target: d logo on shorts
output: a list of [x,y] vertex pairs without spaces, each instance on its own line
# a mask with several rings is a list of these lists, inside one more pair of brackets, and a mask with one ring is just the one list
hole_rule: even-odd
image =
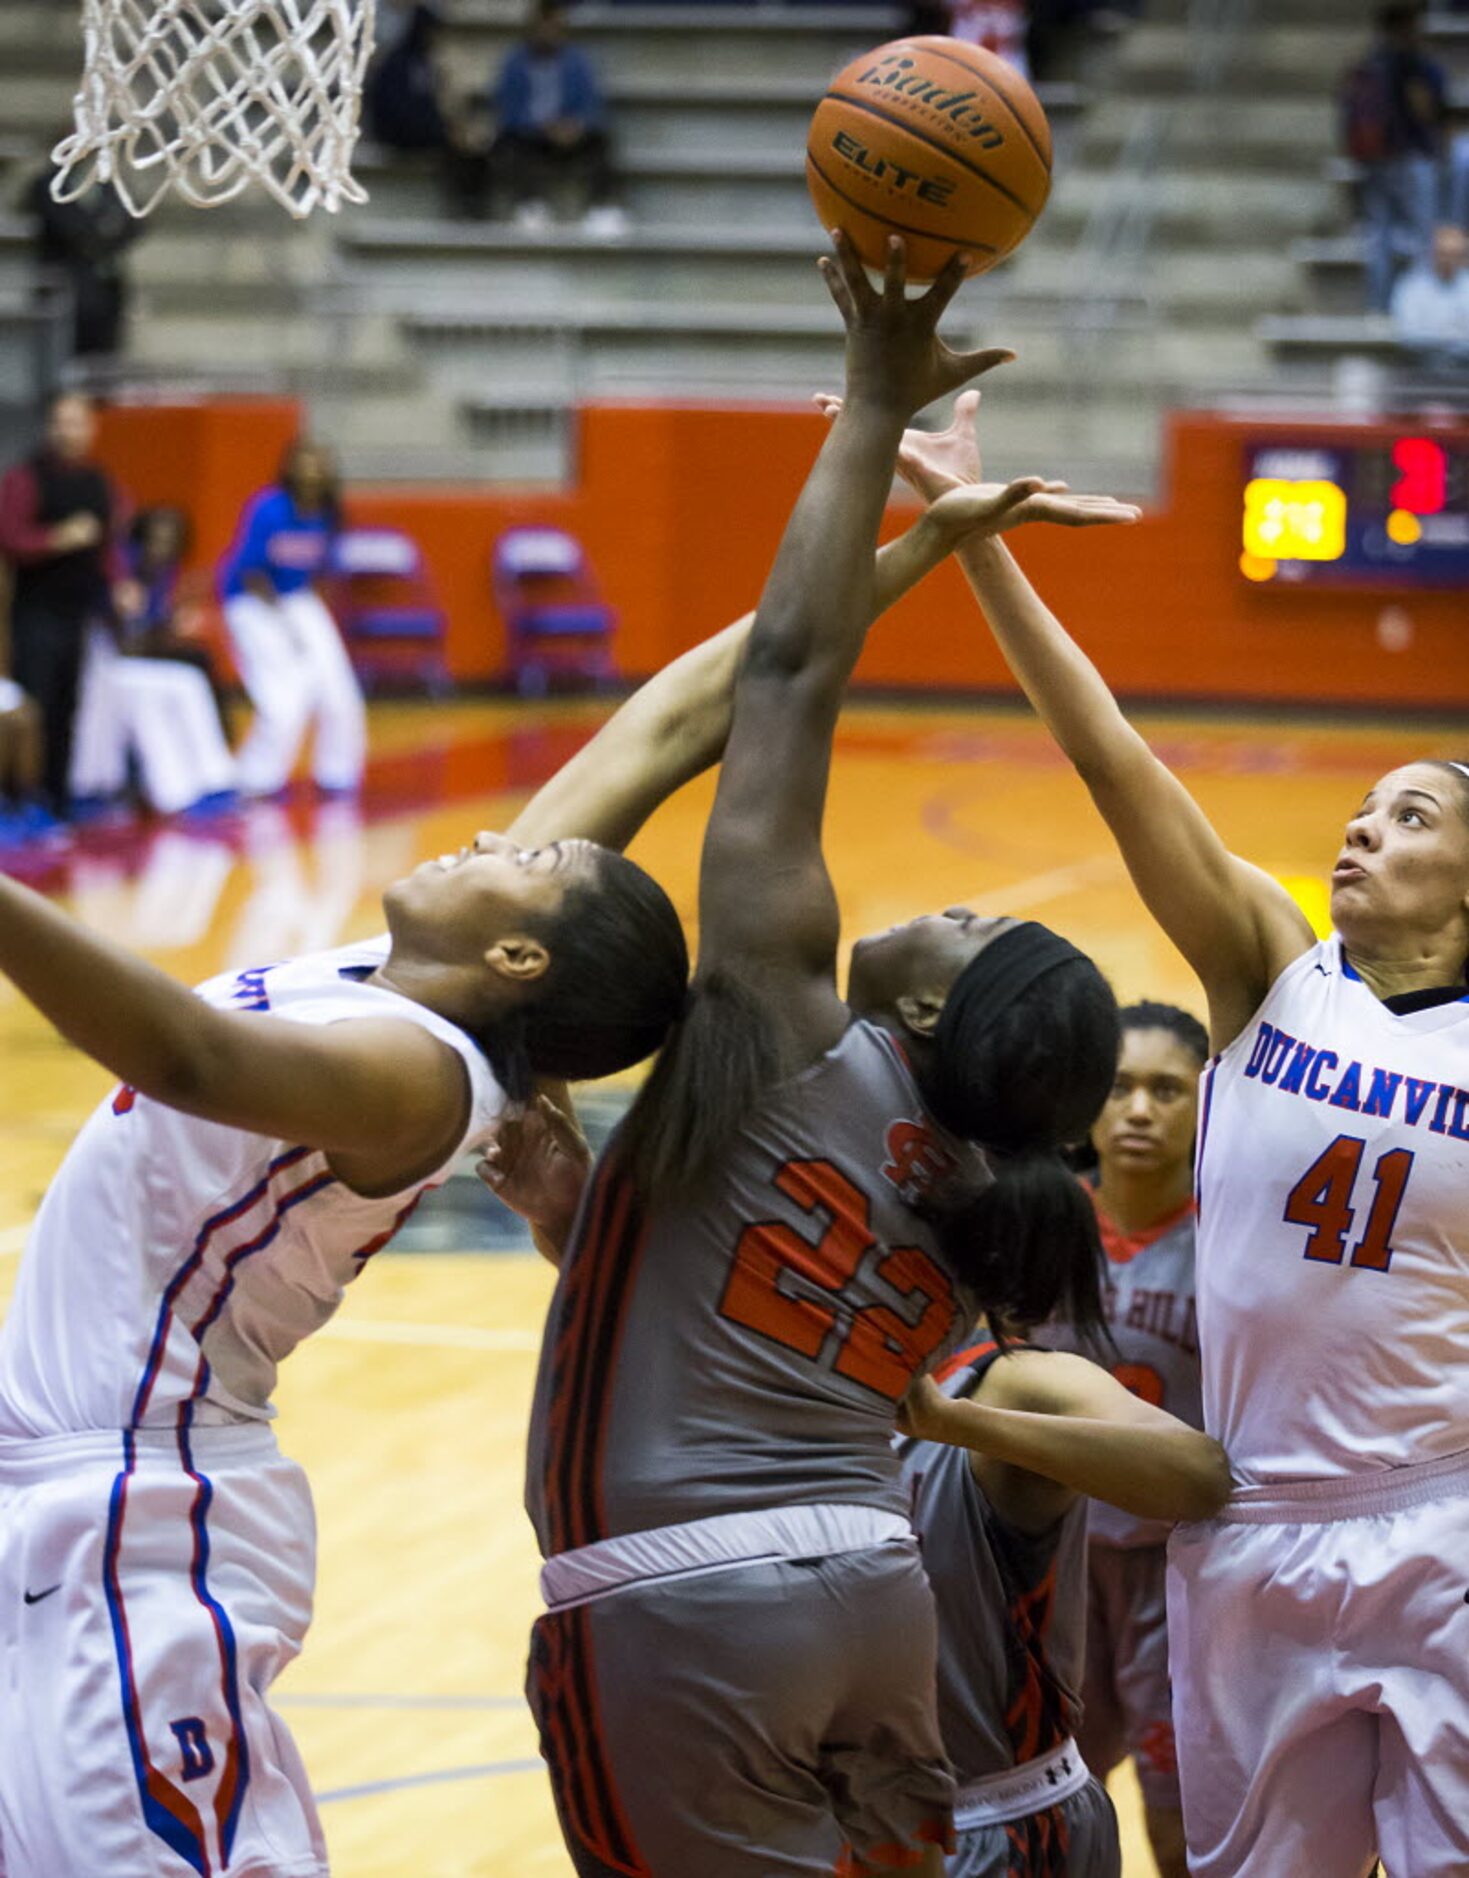
[[169,1724],[178,1742],[181,1756],[181,1776],[185,1783],[206,1777],[213,1772],[215,1764],[213,1753],[208,1741],[204,1724],[199,1718],[183,1718]]

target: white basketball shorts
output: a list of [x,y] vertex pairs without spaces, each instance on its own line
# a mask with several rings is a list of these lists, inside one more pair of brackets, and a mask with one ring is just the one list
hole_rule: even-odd
[[1240,1491],[1219,1519],[1177,1527],[1169,1545],[1168,1603],[1178,1757],[1191,1878],[1363,1878],[1378,1856],[1394,1878],[1463,1878],[1469,1871],[1469,1454],[1381,1474]]
[[130,1434],[107,1432],[0,1444],[0,1878],[323,1878],[328,1871],[325,1848],[302,1764],[289,1733],[266,1704],[268,1687],[299,1649],[309,1623],[314,1579],[315,1523],[306,1480],[263,1425]]

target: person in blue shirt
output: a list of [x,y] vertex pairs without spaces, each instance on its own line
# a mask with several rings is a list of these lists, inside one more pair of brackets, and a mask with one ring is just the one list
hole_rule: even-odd
[[286,786],[307,731],[314,729],[312,776],[319,789],[334,794],[358,789],[367,753],[364,698],[336,625],[318,590],[330,570],[340,525],[340,501],[334,461],[323,447],[302,437],[286,453],[278,483],[250,498],[219,573],[224,613],[242,679],[256,717],[238,757],[239,787],[247,795],[271,795]]
[[546,197],[562,177],[573,179],[585,194],[587,232],[612,236],[626,231],[626,217],[615,201],[605,101],[595,70],[584,52],[569,42],[561,0],[532,0],[527,36],[507,54],[492,91],[497,133],[490,155],[490,186],[510,197],[518,224],[530,228],[546,227],[551,219]]

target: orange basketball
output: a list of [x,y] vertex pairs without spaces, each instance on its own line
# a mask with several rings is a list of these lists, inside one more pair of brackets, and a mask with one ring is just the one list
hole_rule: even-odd
[[1052,142],[1047,118],[1032,89],[1014,69],[988,50],[946,37],[922,36],[892,42],[853,62],[836,77],[814,114],[808,139],[806,173],[811,196],[824,226],[844,228],[864,262],[881,269],[892,232],[905,238],[910,280],[932,280],[958,248],[973,255],[972,274],[986,271],[1018,246],[1037,219],[1050,193]]

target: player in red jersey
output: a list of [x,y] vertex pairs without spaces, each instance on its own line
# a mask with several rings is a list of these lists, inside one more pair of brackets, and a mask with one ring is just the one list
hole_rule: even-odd
[[[1208,1056],[1208,1037],[1198,1020],[1176,1006],[1147,1001],[1122,1010],[1123,1039],[1116,1084],[1091,1134],[1099,1163],[1094,1193],[1106,1256],[1104,1311],[1115,1350],[1112,1374],[1135,1395],[1198,1429],[1203,1420],[1195,1303],[1195,1211],[1192,1174],[1200,1073]],[[1166,1602],[1166,1545],[1172,1519],[1144,1519],[1099,1499],[1090,1506],[1083,1722],[1076,1735],[1088,1765],[1103,1778],[1124,1758],[1133,1756],[1144,1801],[1149,1837],[1162,1878],[1188,1878],[1173,1726]],[[1075,1350],[1078,1343],[1065,1326],[1050,1326],[1037,1336],[1043,1345]]]

